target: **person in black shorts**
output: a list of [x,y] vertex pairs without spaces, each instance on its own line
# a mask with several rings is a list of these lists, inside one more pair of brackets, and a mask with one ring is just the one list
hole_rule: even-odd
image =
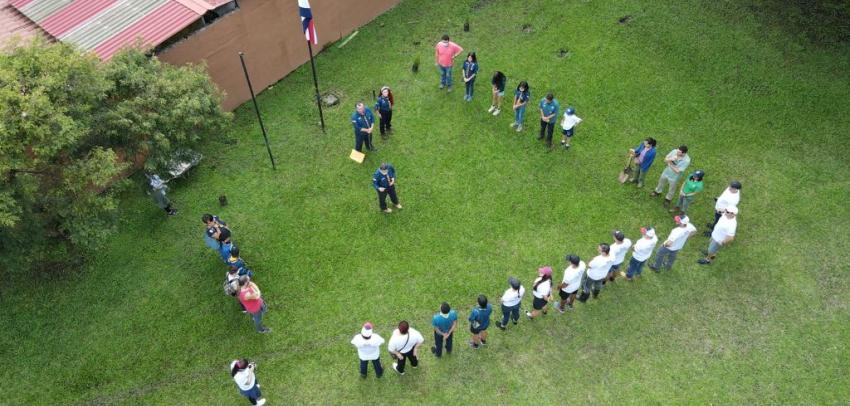
[[472,335],[470,346],[475,349],[479,348],[480,345],[486,345],[487,333],[487,329],[489,326],[490,318],[492,311],[492,307],[489,303],[485,295],[482,294],[478,296],[477,302],[478,306],[472,310],[468,319],[470,322],[470,331]]

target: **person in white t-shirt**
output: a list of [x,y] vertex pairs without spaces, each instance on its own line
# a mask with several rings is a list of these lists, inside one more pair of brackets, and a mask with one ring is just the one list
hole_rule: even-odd
[[715,226],[711,234],[711,238],[705,258],[698,260],[698,264],[706,265],[711,264],[715,258],[717,252],[722,246],[726,246],[734,240],[737,227],[737,215],[739,211],[737,207],[727,207],[723,215]]
[[503,294],[501,301],[501,307],[503,316],[497,327],[504,331],[506,329],[509,318],[512,319],[514,325],[517,325],[519,317],[519,311],[521,304],[522,297],[524,297],[525,289],[517,278],[513,277],[509,277],[508,282],[510,287]]
[[727,208],[732,207],[738,207],[741,195],[740,191],[742,184],[737,180],[730,182],[730,184],[716,200],[714,211],[714,222],[706,224],[709,229],[703,234],[708,237],[711,236],[711,229],[713,229]]
[[388,349],[391,355],[396,361],[392,365],[393,370],[402,375],[404,374],[406,360],[409,360],[413,369],[418,367],[418,361],[419,349],[424,340],[420,332],[410,327],[408,321],[401,321],[397,329],[393,331],[392,335],[388,343]]
[[620,274],[630,281],[640,276],[644,265],[651,255],[658,241],[658,239],[653,228],[649,227],[642,227],[640,230],[642,237],[634,245],[632,256],[630,260],[627,272],[620,272]]
[[239,390],[240,394],[248,398],[252,405],[263,406],[267,400],[263,398],[260,390],[260,386],[255,374],[256,364],[245,359],[239,359],[232,362],[230,366],[231,371],[231,375],[235,382]]
[[619,230],[614,230],[613,235],[615,240],[611,246],[610,244],[610,252],[612,259],[612,263],[607,276],[606,281],[610,282],[614,282],[617,274],[621,265],[624,261],[627,253],[629,249],[632,245],[632,241],[630,239],[626,238],[623,232]]
[[365,379],[367,376],[369,360],[372,362],[375,372],[376,378],[381,378],[383,374],[383,368],[380,359],[380,347],[385,341],[381,336],[373,332],[373,327],[371,323],[367,322],[362,327],[360,333],[354,336],[350,343],[357,348],[360,364],[360,376]]
[[580,301],[585,302],[592,291],[593,297],[596,298],[602,289],[613,259],[610,254],[610,246],[606,243],[600,243],[597,248],[599,254],[590,261],[587,265],[587,269],[586,276],[582,285],[583,290],[582,294],[579,298]]
[[571,254],[566,256],[566,260],[569,262],[569,266],[565,269],[562,281],[558,286],[559,292],[560,302],[555,304],[556,309],[562,313],[567,309],[573,310],[573,305],[584,274],[586,269],[586,264],[577,255]]
[[663,268],[670,271],[676,259],[677,253],[682,249],[689,237],[696,233],[697,229],[691,224],[688,216],[676,216],[674,219],[677,225],[670,233],[668,237],[657,251],[654,264],[649,265],[649,268],[658,273]]
[[533,304],[533,308],[530,312],[526,312],[527,317],[532,320],[540,315],[540,313],[546,314],[547,312],[546,306],[552,299],[552,268],[548,266],[538,268],[538,276],[534,281],[532,286]]
[[575,109],[570,106],[565,111],[562,120],[562,137],[561,144],[564,149],[569,149],[571,140],[574,134],[575,128],[582,120],[582,119],[575,115]]

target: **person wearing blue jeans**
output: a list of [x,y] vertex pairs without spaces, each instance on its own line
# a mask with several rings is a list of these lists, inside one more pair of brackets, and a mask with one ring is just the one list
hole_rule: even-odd
[[501,299],[501,305],[503,317],[497,327],[502,330],[506,329],[509,319],[513,319],[513,324],[516,325],[519,319],[519,312],[522,298],[525,292],[525,289],[516,278],[510,277],[508,281],[510,288],[505,291]]
[[255,374],[256,364],[245,359],[234,360],[231,364],[231,375],[237,386],[240,394],[246,397],[252,405],[262,406],[267,402],[262,396],[259,383]]
[[384,339],[376,333],[373,333],[373,327],[371,323],[367,322],[362,327],[360,334],[354,336],[350,343],[358,349],[360,374],[361,378],[367,378],[368,364],[371,360],[374,368],[376,377],[381,378],[383,374],[383,368],[380,359],[380,346],[384,343]]
[[651,255],[658,241],[655,231],[652,227],[643,227],[640,229],[642,237],[636,241],[633,247],[632,257],[629,262],[627,272],[620,274],[630,281],[641,275],[644,265]]
[[453,343],[453,334],[457,326],[457,315],[456,311],[451,309],[448,303],[443,302],[440,308],[440,312],[434,315],[432,319],[432,325],[434,329],[435,346],[431,348],[436,357],[442,357],[443,343],[445,340],[445,349],[448,354],[452,353]]
[[465,94],[464,98],[467,102],[471,101],[474,93],[474,88],[475,80],[479,68],[478,66],[476,53],[471,51],[468,55],[466,60],[463,65],[463,79],[465,83]]
[[448,35],[443,35],[440,41],[435,45],[435,62],[439,69],[441,76],[440,89],[447,88],[450,93],[452,86],[452,67],[454,58],[463,52],[463,48],[451,41]]
[[513,104],[513,108],[515,112],[515,121],[511,124],[511,128],[515,128],[517,132],[522,131],[526,106],[530,97],[530,90],[527,81],[521,81],[515,91],[515,95]]

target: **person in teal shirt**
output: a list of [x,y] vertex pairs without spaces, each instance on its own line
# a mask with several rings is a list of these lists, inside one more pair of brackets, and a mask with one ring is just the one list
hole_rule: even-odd
[[468,319],[470,323],[470,331],[472,335],[472,339],[470,342],[470,346],[475,349],[479,348],[480,345],[486,345],[487,333],[487,329],[489,326],[492,309],[492,305],[488,303],[487,297],[484,294],[479,295],[477,300],[478,306],[472,310]]
[[689,176],[686,182],[684,182],[680,189],[679,196],[676,206],[669,210],[672,213],[680,212],[681,215],[686,215],[689,204],[695,199],[696,195],[702,191],[704,186],[703,183],[704,171],[700,170],[697,170]]
[[457,326],[457,312],[451,309],[448,303],[443,302],[440,308],[440,312],[434,315],[432,319],[432,325],[434,329],[435,346],[430,349],[437,357],[441,357],[444,343],[445,341],[445,349],[448,354],[452,353],[453,343],[453,334]]
[[560,108],[559,103],[554,97],[553,93],[549,92],[539,103],[539,108],[541,116],[540,129],[538,140],[543,139],[545,134],[547,146],[551,149],[554,129],[557,120],[557,116]]

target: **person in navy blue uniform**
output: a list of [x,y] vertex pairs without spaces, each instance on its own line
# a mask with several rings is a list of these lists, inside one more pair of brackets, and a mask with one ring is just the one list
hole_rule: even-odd
[[475,79],[477,75],[479,68],[477,61],[476,52],[470,52],[467,57],[467,59],[463,65],[463,79],[465,83],[465,93],[464,100],[468,102],[472,101],[474,90]]
[[379,124],[380,134],[383,139],[386,139],[388,133],[392,132],[392,126],[391,124],[394,101],[391,89],[387,86],[382,87],[374,108],[377,110],[379,117]]
[[374,128],[374,116],[370,109],[361,101],[356,104],[356,111],[352,114],[351,119],[353,125],[355,136],[355,150],[362,152],[362,147],[365,142],[368,151],[377,151],[372,144],[372,132]]
[[553,93],[549,92],[546,97],[540,100],[539,105],[541,119],[540,120],[540,131],[537,139],[542,140],[545,136],[547,147],[551,149],[554,129],[560,107],[558,100],[554,98]]
[[387,206],[386,202],[386,198],[389,194],[390,199],[397,209],[401,209],[402,205],[399,202],[395,189],[396,178],[395,177],[395,168],[390,164],[383,162],[373,176],[373,186],[378,194],[379,205],[381,210],[386,213],[391,213],[392,209]]

